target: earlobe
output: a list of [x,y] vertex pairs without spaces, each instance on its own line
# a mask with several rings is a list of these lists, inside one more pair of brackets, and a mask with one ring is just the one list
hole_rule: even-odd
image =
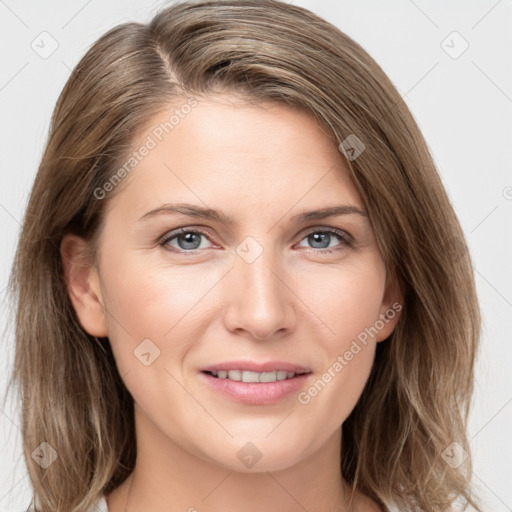
[[401,283],[397,275],[393,273],[393,275],[388,276],[381,306],[379,313],[378,327],[381,327],[376,337],[377,342],[383,341],[391,335],[395,328],[401,315],[404,300],[403,296]]
[[69,296],[81,325],[89,335],[99,337],[106,337],[108,333],[106,318],[101,291],[98,272],[88,256],[88,248],[87,241],[75,235],[69,234],[64,236],[60,246],[60,251],[64,274],[64,279]]

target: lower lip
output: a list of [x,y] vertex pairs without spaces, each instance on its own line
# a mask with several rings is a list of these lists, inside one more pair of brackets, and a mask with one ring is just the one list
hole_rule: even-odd
[[215,390],[232,399],[245,404],[256,405],[261,405],[274,404],[300,390],[304,385],[311,373],[298,375],[290,379],[267,383],[249,383],[227,379],[222,379],[214,377],[208,373],[200,372],[200,376]]

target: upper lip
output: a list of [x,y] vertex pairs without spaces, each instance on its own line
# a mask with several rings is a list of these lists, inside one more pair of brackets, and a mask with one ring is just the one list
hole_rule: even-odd
[[297,373],[309,373],[311,372],[310,368],[282,361],[274,361],[260,362],[239,360],[237,361],[229,361],[210,365],[201,369],[204,372],[213,372],[235,370],[250,371],[259,372],[257,373],[266,372],[279,371],[279,370]]

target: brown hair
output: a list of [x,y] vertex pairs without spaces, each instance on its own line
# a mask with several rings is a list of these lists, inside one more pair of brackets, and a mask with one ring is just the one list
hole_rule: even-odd
[[[20,394],[24,453],[35,498],[44,511],[83,511],[126,479],[134,467],[136,454],[132,398],[118,373],[108,340],[91,337],[79,324],[65,287],[59,248],[64,234],[72,232],[93,241],[97,237],[109,198],[98,200],[93,192],[104,185],[124,161],[135,138],[157,112],[176,97],[205,95],[218,90],[241,95],[251,101],[276,101],[305,110],[320,122],[327,135],[339,144],[352,134],[364,144],[363,154],[346,161],[367,210],[387,270],[397,275],[403,289],[404,309],[393,335],[378,345],[374,367],[358,404],[342,426],[341,470],[346,481],[387,508],[395,504],[401,510],[448,510],[456,498],[480,510],[471,492],[471,459],[466,430],[481,321],[471,262],[465,238],[422,135],[403,100],[378,64],[355,42],[331,24],[303,8],[273,0],[214,0],[179,2],[161,11],[148,24],[126,23],[113,28],[93,44],[71,74],[56,104],[46,145],[26,211],[10,282],[16,306],[16,350],[13,377]],[[43,440],[57,450],[59,458],[45,470],[30,455]],[[455,441],[469,454],[463,465],[451,467],[442,454]]]

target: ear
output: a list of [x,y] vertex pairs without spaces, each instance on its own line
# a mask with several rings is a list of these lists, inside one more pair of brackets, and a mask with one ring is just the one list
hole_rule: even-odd
[[91,260],[88,249],[88,242],[82,238],[72,234],[68,234],[63,237],[60,247],[60,251],[64,272],[64,278],[69,296],[81,325],[91,336],[106,337],[108,333],[105,313],[97,269]]
[[377,342],[383,341],[391,335],[397,324],[404,306],[404,302],[402,290],[403,285],[395,273],[387,274],[385,288],[381,305],[379,312],[379,317],[375,325],[379,327],[376,339]]

